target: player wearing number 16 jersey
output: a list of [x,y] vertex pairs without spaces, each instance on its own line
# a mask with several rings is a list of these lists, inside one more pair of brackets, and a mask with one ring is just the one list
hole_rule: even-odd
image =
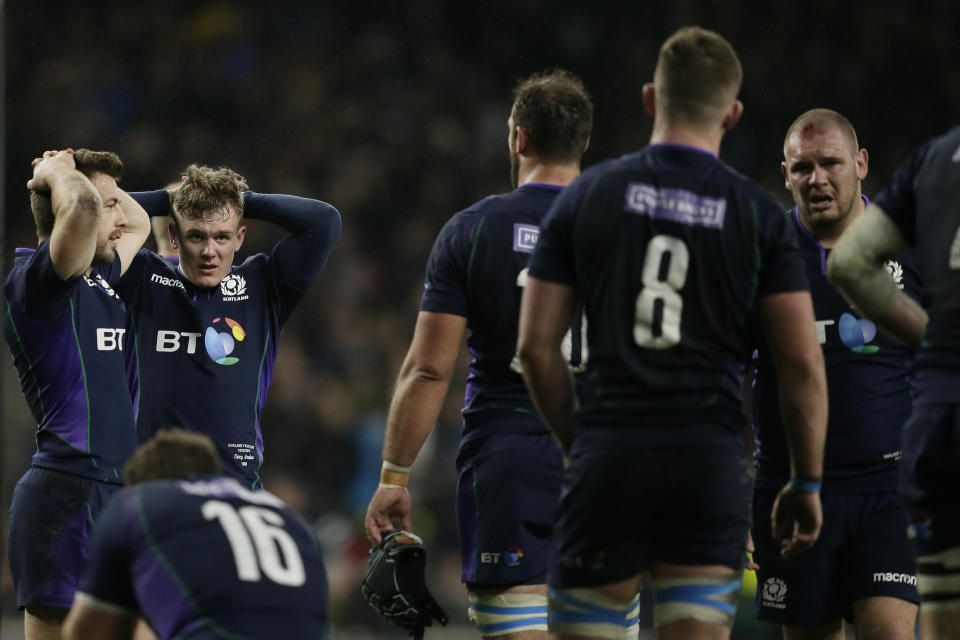
[[[556,437],[573,448],[564,479],[557,535],[557,552],[550,580],[549,627],[560,638],[618,638],[618,630],[611,624],[629,605],[643,570],[652,572],[656,602],[654,616],[660,638],[727,638],[734,615],[747,537],[747,479],[741,441],[740,380],[750,341],[750,315],[759,312],[767,327],[780,374],[787,377],[784,408],[797,482],[781,491],[778,529],[789,529],[786,552],[800,552],[816,539],[820,524],[817,484],[821,471],[826,399],[822,356],[815,336],[812,306],[794,232],[774,198],[717,159],[722,135],[736,124],[744,108],[737,98],[742,72],[735,52],[720,35],[697,28],[684,28],[662,46],[653,82],[643,88],[644,107],[655,117],[650,147],[589,169],[559,196],[541,228],[521,306],[519,351],[531,397]],[[574,390],[562,366],[561,341],[580,297],[587,316],[589,358],[580,391],[581,408],[577,414]]]
[[93,528],[88,569],[63,630],[66,640],[128,640],[138,615],[144,617],[161,640],[210,640],[228,638],[271,640],[279,638],[323,640],[329,637],[326,611],[327,583],[318,545],[302,518],[267,491],[247,489],[234,479],[223,476],[217,451],[209,437],[177,429],[163,431],[139,448],[123,470],[127,486],[109,504]]
[[[370,540],[379,543],[381,531],[395,526],[409,530],[410,497],[405,488],[407,471],[437,419],[465,330],[469,328],[467,347],[472,357],[463,412],[464,431],[457,462],[459,475],[457,510],[462,556],[462,577],[470,593],[470,616],[483,636],[546,638],[546,578],[548,549],[559,496],[562,462],[559,450],[535,412],[514,359],[519,305],[528,259],[538,238],[540,221],[561,190],[578,175],[592,125],[592,104],[580,80],[568,72],[558,70],[535,75],[518,84],[508,123],[508,140],[515,190],[505,195],[491,196],[456,214],[441,230],[428,260],[426,283],[412,345],[400,373],[387,424],[382,480],[368,507],[365,528]],[[579,348],[574,349],[577,365],[583,359]]]

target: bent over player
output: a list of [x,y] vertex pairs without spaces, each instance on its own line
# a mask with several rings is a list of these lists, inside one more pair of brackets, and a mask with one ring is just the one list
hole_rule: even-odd
[[[560,638],[620,638],[619,621],[635,596],[641,571],[651,571],[655,593],[654,621],[660,638],[728,638],[745,558],[748,487],[741,437],[740,381],[747,354],[750,312],[761,313],[782,381],[793,477],[780,493],[774,521],[774,537],[784,537],[784,553],[798,553],[815,542],[820,526],[819,493],[826,408],[823,362],[814,331],[812,306],[794,232],[774,199],[717,159],[722,135],[737,123],[743,108],[737,97],[743,74],[733,48],[718,34],[694,27],[679,30],[662,45],[652,84],[643,87],[643,106],[655,117],[650,145],[642,151],[590,168],[559,196],[544,222],[521,305],[519,351],[531,396],[552,432],[571,453],[564,479],[549,600],[549,629]],[[581,298],[587,317],[589,358],[580,393],[580,408],[559,347]]]
[[95,526],[90,546],[90,564],[63,629],[66,640],[128,640],[138,615],[145,618],[160,639],[197,640],[212,638],[239,638],[261,640],[280,638],[323,640],[329,638],[327,618],[327,581],[318,545],[305,522],[282,501],[264,490],[251,491],[232,478],[223,477],[218,453],[208,436],[177,429],[163,431],[137,450],[124,469],[125,487],[110,503]]
[[[912,413],[904,429],[901,489],[911,506],[920,598],[920,628],[923,639],[960,639],[960,516],[956,507],[960,489],[960,405],[957,391],[960,387],[960,231],[960,126],[918,148],[859,219],[842,235],[828,261],[828,275],[834,283],[861,311],[903,342],[917,346],[915,361],[917,390]],[[923,280],[920,305],[890,281],[885,262],[914,246]]]
[[[140,397],[137,425],[140,442],[148,439],[159,429],[181,425],[209,435],[218,447],[227,474],[243,481],[247,487],[259,486],[259,468],[264,457],[260,415],[269,388],[281,329],[323,268],[341,230],[341,220],[336,209],[321,201],[285,195],[266,195],[248,191],[244,178],[229,169],[190,165],[173,198],[171,213],[167,190],[134,194],[152,215],[173,215],[169,230],[171,243],[179,252],[179,265],[147,250],[141,251],[117,287],[131,314],[140,378]],[[245,217],[275,223],[290,233],[269,254],[257,253],[235,267],[232,262],[246,235]]]
[[15,486],[11,503],[9,554],[18,607],[25,609],[25,635],[28,640],[57,639],[85,566],[90,527],[109,497],[121,487],[121,467],[136,447],[133,407],[125,365],[127,314],[112,286],[128,266],[150,231],[146,213],[117,184],[124,166],[116,154],[81,149],[47,153],[34,161],[33,179],[27,184],[39,242],[37,249],[17,248],[13,266],[4,283],[6,306],[4,336],[12,353],[22,389],[36,423],[36,449],[30,468]]
[[[783,175],[797,205],[788,215],[799,237],[814,304],[817,332],[825,357],[829,396],[829,417],[825,451],[823,491],[824,526],[816,546],[800,558],[783,558],[764,521],[778,490],[791,473],[778,400],[780,392],[770,352],[761,344],[753,399],[758,445],[754,501],[754,559],[759,565],[756,610],[760,620],[782,624],[786,639],[843,639],[843,618],[855,622],[857,639],[913,639],[918,601],[913,553],[907,534],[910,513],[897,491],[902,429],[912,408],[906,349],[877,331],[874,323],[861,317],[826,280],[826,260],[841,233],[863,213],[866,201],[860,185],[868,170],[868,151],[860,148],[852,125],[841,113],[817,108],[800,115],[788,129],[784,143]],[[912,255],[886,264],[891,277],[910,297],[918,298],[920,283]]]
[[[593,106],[580,80],[568,71],[556,70],[530,76],[517,84],[508,121],[508,147],[515,191],[486,198],[453,216],[440,231],[428,260],[425,289],[412,343],[402,367],[387,422],[381,482],[368,507],[365,525],[368,538],[379,544],[382,530],[392,529],[391,520],[410,530],[410,496],[405,487],[408,471],[439,414],[465,330],[470,329],[466,344],[472,356],[463,413],[464,427],[457,464],[459,475],[457,510],[462,559],[462,579],[469,591],[471,617],[483,637],[545,638],[547,558],[559,496],[562,467],[560,452],[533,408],[515,360],[519,302],[527,274],[526,263],[538,239],[540,221],[561,190],[578,175],[591,130]],[[573,365],[581,365],[581,335],[574,335]]]

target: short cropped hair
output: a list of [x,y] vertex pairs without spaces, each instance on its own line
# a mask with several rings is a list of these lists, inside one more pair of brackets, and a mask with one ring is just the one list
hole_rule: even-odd
[[212,440],[207,436],[177,428],[160,431],[150,440],[138,448],[124,466],[123,472],[124,482],[129,485],[155,480],[184,479],[193,475],[221,475],[222,467],[218,453]]
[[516,126],[523,127],[539,159],[548,163],[567,163],[579,160],[585,150],[593,125],[593,103],[580,78],[568,71],[561,69],[550,69],[531,76],[518,82],[513,93],[513,119]]
[[[92,151],[88,149],[77,149],[73,155],[76,169],[88,178],[100,173],[107,175],[119,182],[123,174],[124,166],[117,154],[107,151]],[[53,210],[50,191],[40,191],[30,190],[30,203],[35,222],[37,234],[42,238],[49,237],[52,233],[55,220],[55,214]]]
[[219,213],[225,214],[225,208],[231,203],[240,218],[243,214],[243,192],[249,189],[243,176],[226,167],[214,168],[191,163],[184,172],[185,179],[181,182],[173,200],[174,218],[175,223],[178,216],[194,220],[207,220]]
[[663,43],[660,50],[654,77],[658,113],[669,122],[697,125],[710,125],[722,119],[728,106],[736,97],[741,85],[743,76],[741,64],[731,44],[719,34],[694,26],[681,28]]
[[823,108],[816,108],[807,111],[797,117],[787,130],[784,140],[784,158],[791,137],[805,124],[812,123],[828,124],[840,130],[852,145],[852,152],[856,153],[859,149],[858,137],[852,124],[846,117],[834,110]]

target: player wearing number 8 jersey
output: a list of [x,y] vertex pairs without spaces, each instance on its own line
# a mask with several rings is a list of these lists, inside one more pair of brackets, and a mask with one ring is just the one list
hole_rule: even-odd
[[230,638],[265,640],[277,638],[325,639],[329,637],[326,612],[327,584],[319,548],[303,519],[265,490],[248,490],[236,480],[223,476],[217,450],[207,436],[176,429],[163,431],[137,450],[123,470],[128,486],[111,501],[94,527],[88,569],[64,628],[65,640],[127,640],[138,615],[144,617],[160,639],[199,640]]
[[[580,80],[568,72],[557,70],[531,76],[517,85],[508,125],[508,141],[515,191],[487,198],[454,215],[439,233],[428,262],[426,284],[412,344],[401,370],[387,423],[382,482],[370,502],[365,524],[368,539],[379,544],[381,530],[397,527],[410,530],[410,497],[405,487],[407,471],[437,419],[466,328],[470,328],[466,344],[472,356],[463,413],[464,430],[457,462],[459,476],[457,510],[462,556],[462,577],[470,593],[470,616],[483,636],[530,638],[546,636],[546,576],[548,551],[559,495],[562,466],[560,452],[536,414],[514,361],[519,303],[528,260],[539,235],[539,224],[557,194],[579,174],[581,157],[587,145],[592,124],[592,104]],[[582,351],[576,347],[574,361],[582,362]]]
[[[736,124],[743,109],[736,97],[742,77],[736,53],[720,35],[697,28],[684,28],[662,46],[653,82],[643,88],[644,107],[655,117],[650,147],[589,169],[559,196],[544,222],[521,305],[519,351],[530,394],[554,434],[573,450],[565,476],[558,524],[556,560],[550,580],[550,629],[560,638],[619,638],[613,621],[628,606],[642,571],[651,570],[656,594],[654,617],[660,637],[726,638],[733,620],[747,535],[747,479],[741,441],[740,380],[749,340],[750,315],[757,311],[765,323],[780,374],[790,380],[782,397],[796,480],[781,492],[775,535],[787,534],[785,553],[802,551],[816,539],[820,524],[817,484],[821,471],[826,399],[823,364],[814,329],[812,306],[794,232],[773,198],[717,159],[722,135]],[[563,370],[559,344],[580,298],[587,316],[589,358],[584,376],[577,415],[574,390]]]

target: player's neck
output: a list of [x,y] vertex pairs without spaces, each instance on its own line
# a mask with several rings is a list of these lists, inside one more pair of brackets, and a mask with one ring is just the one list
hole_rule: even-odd
[[561,186],[568,186],[580,173],[580,167],[579,163],[567,164],[545,164],[540,163],[532,165],[526,172],[522,166],[518,178],[518,184],[521,186],[528,183],[534,183],[547,184]]
[[655,122],[650,140],[650,144],[672,144],[692,147],[706,151],[718,157],[723,134],[722,130],[709,131],[683,126],[670,125],[662,122]]

